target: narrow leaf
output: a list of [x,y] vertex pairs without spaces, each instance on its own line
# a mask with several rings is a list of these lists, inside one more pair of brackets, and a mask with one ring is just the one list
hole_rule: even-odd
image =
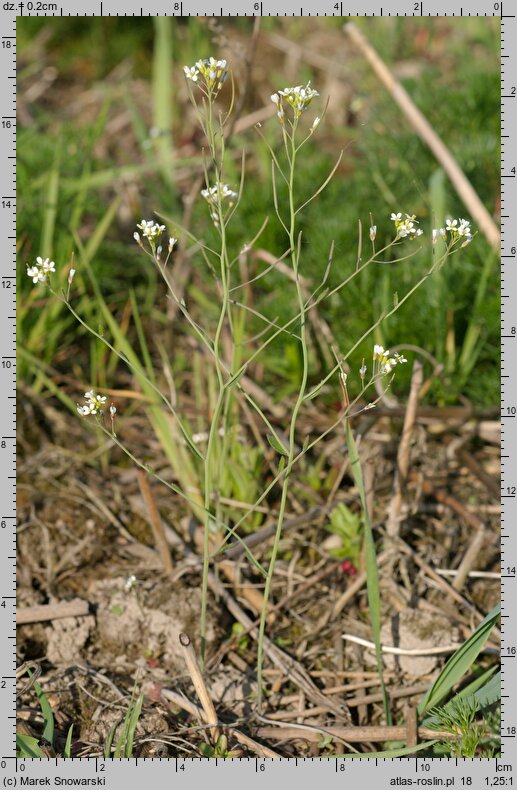
[[288,456],[288,451],[281,442],[276,435],[271,434],[267,433],[267,439],[270,445],[275,451],[284,456]]
[[487,641],[500,613],[500,603],[485,618],[474,632],[456,652],[449,659],[423,699],[418,706],[418,712],[421,716],[425,711],[437,706],[441,703],[472,665],[483,648]]

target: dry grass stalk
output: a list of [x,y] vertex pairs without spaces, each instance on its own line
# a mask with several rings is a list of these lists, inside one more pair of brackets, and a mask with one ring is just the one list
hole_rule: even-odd
[[350,38],[369,62],[378,78],[391,95],[421,138],[433,153],[437,160],[446,172],[458,195],[493,248],[499,252],[500,248],[500,233],[494,221],[469,181],[448,149],[421,112],[416,106],[402,85],[398,82],[382,60],[357,27],[351,23],[347,23],[343,28]]
[[185,633],[181,633],[179,639],[187,669],[190,676],[204,712],[204,718],[207,724],[210,725],[212,741],[215,745],[219,737],[218,717],[213,703],[205,683],[189,636]]
[[[220,723],[218,726],[223,727],[232,733],[238,742],[259,756],[271,758],[279,758],[282,756],[266,746],[258,743],[231,725],[224,725]],[[204,721],[206,717],[203,709],[199,707],[178,693],[164,688],[161,693],[165,699],[199,719]]]
[[147,474],[141,469],[137,467],[137,475],[139,486],[149,514],[149,518],[155,543],[157,548],[165,571],[168,575],[172,575],[173,571],[173,564],[165,534],[164,528],[147,478]]
[[397,457],[397,466],[395,474],[392,497],[390,502],[386,527],[387,534],[390,539],[399,536],[402,505],[402,494],[408,475],[410,456],[410,442],[416,418],[419,393],[423,382],[423,365],[416,359],[413,368],[410,391],[407,403],[403,429],[400,441]]
[[470,572],[476,564],[479,555],[483,547],[486,537],[486,531],[483,525],[475,534],[472,541],[468,547],[457,569],[456,575],[452,583],[452,587],[456,590],[461,590],[464,586]]

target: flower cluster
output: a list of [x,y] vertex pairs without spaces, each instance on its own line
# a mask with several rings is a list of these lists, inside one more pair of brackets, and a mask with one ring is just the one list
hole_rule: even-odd
[[415,227],[418,222],[416,219],[416,215],[405,214],[405,219],[402,218],[402,212],[392,213],[390,218],[394,222],[397,233],[397,238],[410,238],[411,240],[423,234],[422,230]]
[[205,198],[211,209],[211,217],[215,225],[219,225],[219,214],[215,209],[223,205],[225,200],[228,199],[228,204],[230,208],[239,195],[236,192],[230,189],[227,184],[217,182],[215,185],[201,190],[201,195]]
[[[163,233],[166,229],[164,225],[160,225],[152,220],[147,220],[143,219],[137,226],[142,232],[142,236],[152,242]],[[136,231],[133,236],[137,242],[140,242],[140,236]]]
[[50,273],[55,273],[55,263],[47,258],[44,261],[39,255],[36,259],[36,263],[31,266],[27,266],[27,273],[34,283],[47,283],[47,278]]
[[[300,117],[302,113],[309,105],[314,97],[320,94],[310,86],[310,82],[304,87],[300,85],[291,88],[287,88],[271,95],[271,99],[277,108],[277,115],[281,123],[284,123],[284,119],[285,115],[283,105],[283,99],[290,105],[293,111],[295,121]],[[315,129],[319,123],[319,117],[314,122],[311,132]]]
[[445,240],[448,232],[453,242],[463,238],[464,240],[462,247],[471,242],[473,237],[471,230],[470,221],[462,218],[458,219],[446,219],[446,228],[441,228],[439,232]]
[[106,396],[97,395],[92,389],[84,394],[86,402],[83,406],[77,405],[77,411],[82,416],[97,415],[99,412],[102,413],[104,405],[106,401]]
[[378,372],[384,375],[390,373],[397,364],[401,364],[407,362],[407,359],[395,352],[390,357],[390,351],[383,348],[383,346],[376,344],[374,347],[373,355],[374,367]]
[[227,75],[227,60],[220,60],[210,57],[211,58],[197,61],[193,67],[184,66],[184,72],[186,79],[198,84],[207,95],[214,96],[222,87]]

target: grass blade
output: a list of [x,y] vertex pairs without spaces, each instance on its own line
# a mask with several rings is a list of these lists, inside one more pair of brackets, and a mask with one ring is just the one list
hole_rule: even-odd
[[69,728],[64,749],[63,755],[66,759],[71,757],[71,747],[72,743],[73,729],[74,725],[72,724]]
[[171,19],[167,17],[154,17],[155,38],[154,43],[152,79],[153,111],[153,124],[158,133],[155,143],[156,154],[161,166],[162,177],[168,186],[172,186],[172,181],[170,163],[173,157],[172,132],[173,84],[172,74],[173,70],[173,62],[172,55],[173,49]]
[[52,709],[43,690],[36,680],[34,683],[34,688],[42,713],[44,721],[44,729],[42,735],[43,738],[53,745],[54,745],[54,718]]
[[115,722],[110,729],[104,746],[103,755],[105,759],[111,758],[111,753],[115,732],[119,722]]
[[19,734],[16,734],[16,743],[18,752],[17,757],[26,758],[24,757],[42,759],[46,758],[39,746],[37,739],[31,736]]
[[135,734],[143,703],[144,696],[141,692],[135,704],[130,707],[127,725],[127,729],[125,749],[125,757],[133,757],[133,747]]
[[432,685],[418,707],[418,712],[421,716],[426,711],[439,705],[470,668],[487,641],[500,613],[500,603],[484,618],[474,632],[446,663],[438,677]]
[[41,254],[46,257],[51,257],[52,255],[55,228],[58,206],[60,170],[60,155],[61,147],[58,140],[56,151],[56,159],[49,175],[49,179],[46,191],[46,199],[45,208],[40,246]]

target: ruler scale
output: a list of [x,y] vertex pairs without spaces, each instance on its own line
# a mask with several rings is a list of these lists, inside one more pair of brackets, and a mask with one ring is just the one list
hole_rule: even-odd
[[[0,781],[5,787],[34,786],[102,786],[125,789],[140,788],[143,781],[156,788],[208,784],[226,788],[258,787],[296,780],[305,789],[318,782],[334,787],[360,782],[365,789],[404,786],[477,788],[517,786],[517,696],[517,613],[513,604],[517,582],[517,540],[513,531],[517,516],[517,359],[516,276],[517,220],[517,69],[513,47],[517,45],[516,3],[504,2],[417,2],[405,0],[360,6],[358,2],[282,2],[280,10],[274,3],[230,0],[222,7],[219,2],[188,3],[159,0],[145,8],[131,0],[83,1],[58,3],[35,0],[0,2],[1,19],[0,52],[0,221],[4,242],[1,268],[0,339],[1,386],[0,435]],[[16,16],[224,16],[447,17],[498,17],[501,25],[501,307],[502,528],[501,592],[502,602],[502,759],[404,758],[356,760],[333,758],[232,759],[226,760],[164,758],[119,760],[87,759],[20,760],[15,757],[16,697],[16,585],[16,146]]]

